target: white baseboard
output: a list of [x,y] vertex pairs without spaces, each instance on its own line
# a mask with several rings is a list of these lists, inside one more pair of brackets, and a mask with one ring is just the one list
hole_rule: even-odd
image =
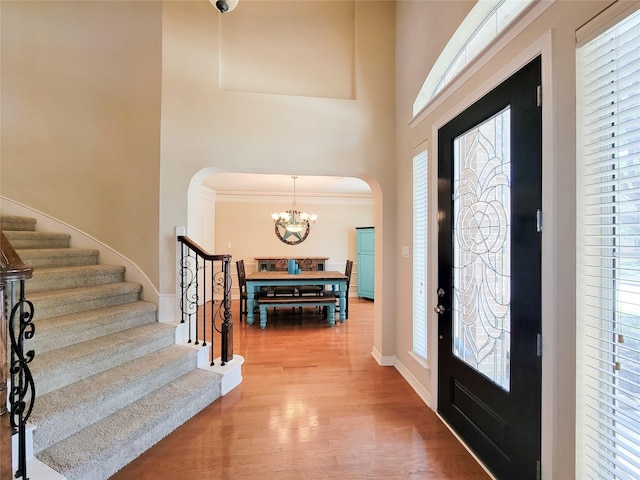
[[372,350],[372,355],[380,366],[394,366],[398,371],[423,401],[427,406],[431,407],[432,398],[430,393],[406,367],[399,361],[398,361],[396,356],[383,356],[375,346]]
[[395,364],[395,356],[383,356],[379,350],[375,347],[373,347],[371,354],[380,366],[394,366]]
[[412,373],[408,370],[404,364],[396,359],[395,367],[402,376],[418,395],[428,407],[433,408],[431,404],[432,400],[431,394]]

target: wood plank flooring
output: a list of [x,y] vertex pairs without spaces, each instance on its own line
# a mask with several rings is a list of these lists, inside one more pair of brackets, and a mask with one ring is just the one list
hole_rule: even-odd
[[285,308],[270,313],[266,330],[237,321],[238,304],[234,301],[234,352],[245,357],[242,384],[207,408],[115,475],[110,480],[244,480],[270,480],[383,479],[387,480],[424,479],[481,480],[490,478],[430,409],[423,402],[393,367],[379,367],[371,355],[373,330],[373,303],[365,300],[350,299],[349,320],[332,328],[314,309],[305,309],[302,315]]

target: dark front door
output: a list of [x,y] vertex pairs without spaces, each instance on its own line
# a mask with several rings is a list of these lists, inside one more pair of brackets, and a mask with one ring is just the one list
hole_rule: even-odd
[[541,361],[539,349],[541,326],[541,236],[538,210],[541,206],[541,108],[538,101],[542,62],[537,58],[440,129],[438,134],[439,284],[438,412],[499,479],[536,479],[539,471],[540,447]]

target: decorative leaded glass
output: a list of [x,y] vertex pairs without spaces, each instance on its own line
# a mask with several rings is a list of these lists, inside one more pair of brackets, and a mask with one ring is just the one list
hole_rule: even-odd
[[453,329],[453,354],[506,390],[510,388],[510,249],[511,225],[510,202],[510,107],[456,138],[454,142],[454,173],[453,190],[454,210]]

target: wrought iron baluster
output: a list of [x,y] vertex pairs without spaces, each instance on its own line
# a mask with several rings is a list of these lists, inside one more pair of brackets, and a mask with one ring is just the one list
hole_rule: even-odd
[[[211,348],[211,365],[214,365],[215,351],[215,344],[214,339],[216,332],[221,334],[221,364],[224,365],[233,358],[231,298],[231,255],[215,255],[209,254],[187,237],[178,235],[178,240],[181,244],[181,255],[179,269],[182,323],[188,318],[189,326],[189,342],[192,342],[192,319],[195,311],[195,344],[202,342],[202,346],[207,346],[208,324],[210,322],[211,339],[209,340]],[[205,269],[202,278],[203,302],[202,309],[199,303],[200,293],[199,269]],[[207,305],[207,293],[211,294],[211,305]],[[207,267],[212,271],[207,274]],[[202,331],[199,327],[202,320]]]
[[[25,351],[24,341],[33,338],[35,331],[33,320],[34,308],[32,303],[25,298],[24,279],[18,283],[18,300],[13,302],[9,319],[9,335],[11,347],[10,366],[11,384],[10,397],[11,413],[10,418],[11,426],[18,435],[18,466],[15,476],[27,480],[26,449],[26,426],[34,405],[35,395],[35,385],[29,365],[36,353],[32,350]],[[11,297],[15,297],[15,285],[13,285]]]
[[[24,263],[6,237],[3,232],[0,232],[0,294],[2,298],[3,313],[0,324],[3,330],[0,338],[2,342],[0,364],[3,387],[8,379],[11,387],[0,390],[0,412],[2,419],[0,426],[0,442],[3,450],[11,451],[11,435],[18,433],[17,469],[14,476],[28,480],[26,437],[26,426],[34,405],[36,395],[34,381],[29,365],[35,356],[34,350],[25,351],[25,340],[32,339],[35,333],[33,304],[25,298],[25,280],[32,278],[33,269]],[[3,457],[0,463],[0,474],[4,478],[7,471],[13,470],[10,459],[7,463]],[[5,407],[8,395],[9,412]],[[5,349],[10,347],[10,353]]]

